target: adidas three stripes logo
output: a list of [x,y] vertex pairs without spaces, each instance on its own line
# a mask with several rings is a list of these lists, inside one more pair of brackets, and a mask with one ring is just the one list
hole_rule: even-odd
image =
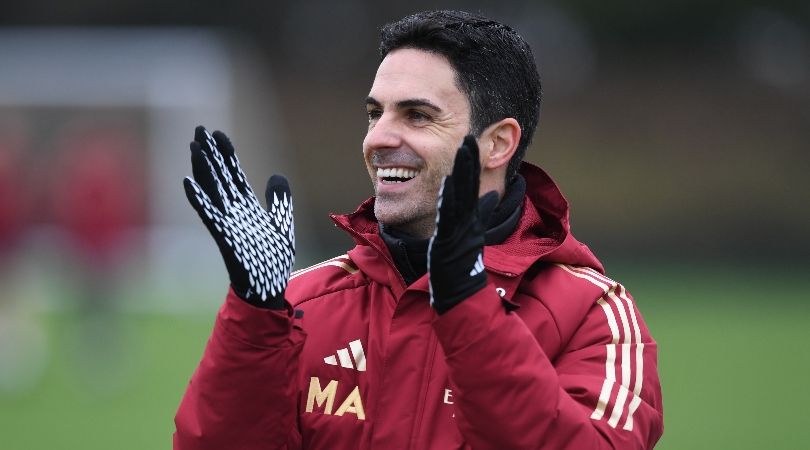
[[482,257],[482,253],[479,253],[476,261],[473,268],[469,273],[470,277],[473,277],[481,273],[485,270],[485,268]]
[[348,348],[337,349],[336,355],[331,355],[324,358],[324,362],[329,365],[340,366],[345,368],[354,369],[361,371],[366,371],[366,359],[364,350],[361,342],[359,339],[350,342]]

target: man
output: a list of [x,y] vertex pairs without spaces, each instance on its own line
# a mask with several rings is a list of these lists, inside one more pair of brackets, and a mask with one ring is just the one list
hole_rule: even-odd
[[488,19],[456,11],[416,13],[382,29],[381,62],[367,99],[369,125],[362,152],[376,193],[352,214],[332,217],[357,243],[347,254],[290,274],[294,251],[291,198],[286,180],[276,175],[268,181],[266,213],[250,190],[226,136],[199,128],[191,145],[194,180],[185,179],[186,194],[218,244],[230,274],[231,288],[176,418],[175,448],[190,449],[457,449],[651,449],[662,434],[662,404],[656,368],[656,346],[626,289],[605,276],[600,262],[569,232],[567,203],[548,176],[537,167],[521,162],[537,122],[540,97],[539,79],[529,47],[511,28]]

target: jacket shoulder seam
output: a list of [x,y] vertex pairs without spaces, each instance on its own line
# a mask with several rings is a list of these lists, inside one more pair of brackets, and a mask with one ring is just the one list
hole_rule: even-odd
[[[559,268],[573,277],[578,278],[583,280],[583,285],[602,289],[601,284],[599,280],[611,282],[615,287],[618,283],[604,275],[600,274],[590,267],[573,265],[560,263],[554,263],[550,266]],[[555,327],[560,341],[560,348],[563,349],[567,347],[574,334],[570,333],[564,334],[562,329],[560,320],[555,313],[554,309],[545,304],[540,298],[532,292],[523,294],[539,301],[543,306],[547,310],[554,320]],[[597,296],[588,300],[588,305],[594,305],[604,296],[604,292],[599,292]],[[586,319],[587,313],[581,317],[582,322]],[[582,324],[580,323],[574,328],[577,328]]]
[[566,264],[557,263],[553,264],[563,270],[573,277],[581,279],[587,282],[587,284],[602,291],[597,300],[603,296],[613,287],[619,286],[618,282],[592,268],[585,266],[578,266]]
[[320,299],[326,296],[336,294],[348,290],[366,287],[368,283],[363,284],[354,286],[350,286],[332,291],[319,293],[319,294],[312,297],[302,299],[296,302],[293,306],[297,307],[303,304],[311,301]]
[[356,274],[359,270],[358,268],[347,254],[341,255],[299,270],[292,272],[289,279],[290,281],[300,276],[324,267],[337,267],[342,269],[350,275]]
[[[553,264],[574,278],[582,280],[582,283],[593,288],[597,289],[597,296],[588,303],[591,307],[598,304],[600,300],[604,299],[611,288],[617,286],[618,283],[604,275],[600,274],[590,267],[558,263]],[[578,329],[587,318],[587,313],[582,317],[576,328]]]

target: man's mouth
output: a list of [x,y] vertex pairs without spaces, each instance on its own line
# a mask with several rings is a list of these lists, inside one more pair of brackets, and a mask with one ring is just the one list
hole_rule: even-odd
[[406,182],[416,177],[420,171],[413,169],[401,167],[393,167],[389,168],[377,168],[377,178],[384,184],[393,184]]

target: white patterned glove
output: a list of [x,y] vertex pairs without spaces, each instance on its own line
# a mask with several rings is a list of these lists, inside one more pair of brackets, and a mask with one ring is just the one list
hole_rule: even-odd
[[282,310],[285,306],[284,293],[294,261],[295,248],[294,239],[293,210],[289,186],[286,178],[280,175],[273,175],[268,181],[266,191],[267,210],[263,209],[246,179],[230,141],[221,131],[215,131],[212,136],[203,126],[197,126],[194,139],[190,144],[193,179],[187,176],[184,180],[186,196],[215,240],[225,263],[233,290],[239,297],[256,306]]

